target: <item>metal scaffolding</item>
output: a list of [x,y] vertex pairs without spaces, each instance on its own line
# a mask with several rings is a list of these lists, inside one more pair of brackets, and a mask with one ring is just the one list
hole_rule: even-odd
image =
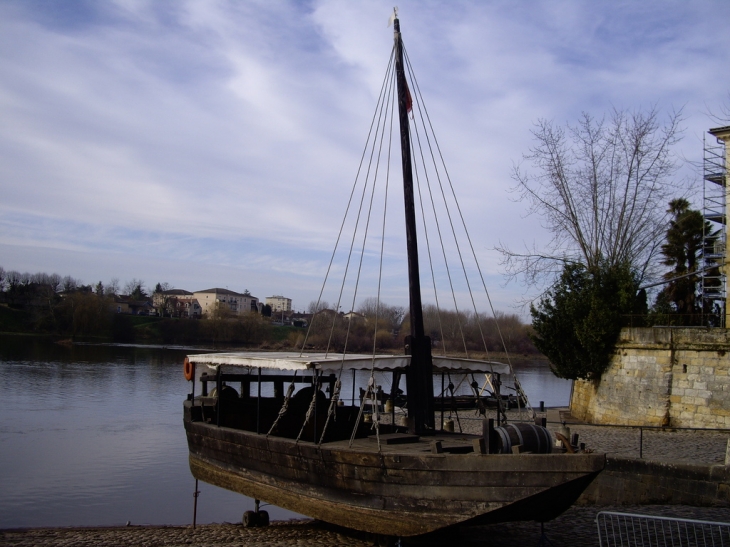
[[[703,239],[704,268],[713,262],[721,266],[726,262],[726,235],[727,173],[725,145],[721,140],[710,143],[706,137],[704,143],[703,168],[703,216],[709,223],[709,228],[704,228]],[[707,316],[703,323],[714,326],[724,327],[726,296],[726,276],[723,268],[719,267],[705,272],[701,277],[701,303],[703,314]]]

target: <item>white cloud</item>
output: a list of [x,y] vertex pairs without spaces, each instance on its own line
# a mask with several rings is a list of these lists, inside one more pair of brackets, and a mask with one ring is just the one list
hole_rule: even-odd
[[[318,292],[314,278],[324,271],[359,160],[392,45],[392,30],[385,27],[393,5],[386,2],[184,2],[165,4],[143,0],[119,0],[112,4],[7,2],[0,6],[0,190],[0,240],[4,268],[62,272],[86,279],[118,277],[164,278],[177,286],[201,287],[233,283],[234,277],[255,294],[286,293],[305,306]],[[578,0],[558,2],[499,2],[399,3],[404,40],[479,254],[502,310],[521,297],[521,287],[501,288],[496,255],[489,250],[500,240],[514,246],[544,238],[538,219],[522,217],[526,207],[510,202],[511,167],[531,145],[529,130],[538,117],[572,122],[584,109],[598,116],[612,108],[685,107],[687,136],[678,150],[686,159],[701,159],[700,137],[712,124],[705,111],[727,99],[726,69],[730,38],[715,29],[730,13],[730,6],[714,2],[660,2],[599,4]],[[94,259],[102,248],[110,250],[101,263]]]

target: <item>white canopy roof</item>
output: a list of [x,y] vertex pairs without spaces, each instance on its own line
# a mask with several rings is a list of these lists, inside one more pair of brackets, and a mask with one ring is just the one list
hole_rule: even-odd
[[[320,353],[274,352],[236,352],[234,353],[219,353],[188,355],[190,363],[217,368],[221,366],[230,367],[248,367],[279,370],[308,370],[315,369],[324,372],[337,372],[341,369],[346,370],[369,370],[373,368],[378,371],[388,371],[409,366],[411,356],[403,355],[379,355]],[[495,373],[508,374],[510,370],[507,364],[498,362],[439,356],[432,356],[434,372],[454,372]]]

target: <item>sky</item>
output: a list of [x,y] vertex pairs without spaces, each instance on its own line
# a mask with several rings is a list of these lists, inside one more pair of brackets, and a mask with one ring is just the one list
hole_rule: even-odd
[[[394,2],[370,1],[78,0],[1,0],[0,15],[0,265],[6,270],[67,274],[89,284],[140,279],[151,289],[157,282],[192,291],[221,287],[263,298],[277,294],[292,298],[294,310],[301,310],[318,297],[360,159],[393,44],[393,29],[387,26]],[[501,242],[515,248],[549,240],[537,218],[526,216],[527,204],[514,201],[512,170],[533,143],[530,131],[539,118],[573,124],[584,111],[599,118],[614,108],[634,110],[655,107],[664,115],[683,108],[684,138],[674,151],[685,165],[677,175],[700,207],[703,134],[719,124],[709,116],[728,104],[730,53],[730,2],[723,1],[400,1],[398,5],[403,39],[463,212],[494,306],[501,312],[526,314],[518,304],[536,288],[507,282],[494,247]],[[380,297],[391,305],[407,305],[406,291],[397,283]],[[374,286],[361,290],[359,298],[374,296]],[[392,247],[391,259],[403,255]]]

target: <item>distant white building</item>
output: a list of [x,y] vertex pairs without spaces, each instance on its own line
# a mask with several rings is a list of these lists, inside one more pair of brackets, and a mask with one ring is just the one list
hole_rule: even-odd
[[193,293],[180,289],[165,290],[167,291],[155,292],[152,295],[154,307],[158,307],[163,306],[166,302],[173,298],[182,301],[190,301],[194,299]]
[[352,311],[345,314],[344,313],[344,318],[350,320],[359,320],[364,321],[367,319],[364,315],[357,312]]
[[194,292],[194,297],[200,306],[202,314],[205,315],[213,310],[217,304],[226,306],[233,312],[240,315],[249,312],[260,312],[258,299],[247,292],[242,294],[226,289],[216,288]]
[[168,315],[174,317],[185,317],[192,318],[201,316],[201,309],[193,293],[182,289],[174,289],[165,291],[153,293],[153,304],[157,311],[158,315],[164,316]]
[[292,300],[283,296],[275,295],[276,296],[266,297],[265,301],[266,305],[271,306],[272,312],[291,312],[291,306]]

